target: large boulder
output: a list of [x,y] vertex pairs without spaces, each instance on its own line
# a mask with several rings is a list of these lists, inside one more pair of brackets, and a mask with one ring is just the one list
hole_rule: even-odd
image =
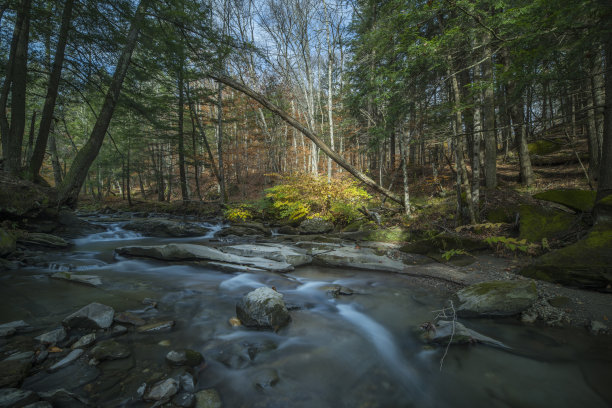
[[169,244],[158,246],[138,246],[117,248],[116,252],[121,255],[151,258],[168,261],[209,261],[251,266],[256,268],[279,272],[285,272],[293,270],[293,266],[285,262],[275,261],[258,257],[252,257],[240,256],[223,252],[219,250],[202,245],[188,244]]
[[578,212],[591,212],[595,203],[596,192],[591,190],[563,189],[555,189],[553,190],[549,190],[533,195],[533,198],[563,205]]
[[573,226],[576,221],[576,217],[566,212],[554,209],[549,209],[537,206],[524,204],[519,207],[520,224],[519,228],[520,232],[519,239],[525,239],[530,242],[541,242],[543,238],[552,239],[562,236]]
[[334,226],[331,222],[325,220],[319,217],[315,217],[313,218],[304,220],[300,225],[299,228],[300,233],[305,234],[320,234],[329,232],[333,230]]
[[270,329],[276,330],[285,325],[290,321],[290,316],[283,299],[283,295],[271,288],[266,287],[262,287],[247,293],[236,306],[236,310],[237,316],[245,326]]
[[590,230],[584,238],[573,244],[546,254],[538,258],[530,265],[521,270],[521,274],[528,277],[570,286],[612,292],[612,226],[607,224],[598,224]]
[[114,313],[114,309],[109,306],[94,302],[82,308],[76,312],[66,317],[62,323],[67,327],[74,328],[105,329],[110,327],[113,321]]
[[16,241],[15,237],[4,229],[0,228],[0,257],[4,257],[14,252],[16,248]]
[[509,316],[518,314],[531,306],[537,299],[537,290],[534,282],[530,280],[516,280],[514,281],[488,281],[475,284],[462,289],[455,294],[457,301],[456,310],[458,315],[467,317],[482,316]]
[[208,229],[194,224],[165,219],[148,218],[146,219],[136,219],[131,221],[124,225],[125,229],[139,232],[149,236],[162,237],[184,237],[201,236],[206,235],[209,231]]
[[44,215],[57,214],[57,196],[54,190],[50,188],[24,180],[14,178],[4,172],[0,172],[0,219],[11,219],[21,221],[26,218],[32,219]]

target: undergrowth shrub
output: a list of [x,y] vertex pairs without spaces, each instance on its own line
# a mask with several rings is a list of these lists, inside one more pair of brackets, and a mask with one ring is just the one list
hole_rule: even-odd
[[266,190],[266,197],[269,202],[268,212],[277,218],[288,220],[298,220],[306,218],[320,217],[336,224],[346,225],[361,216],[358,210],[361,206],[366,206],[372,197],[354,181],[346,177],[336,177],[329,184],[326,177],[315,176],[308,174],[296,174],[288,176],[279,176],[281,183]]
[[243,222],[249,220],[253,218],[253,214],[251,206],[247,204],[243,204],[233,207],[231,207],[224,211],[224,215],[227,220],[234,222]]

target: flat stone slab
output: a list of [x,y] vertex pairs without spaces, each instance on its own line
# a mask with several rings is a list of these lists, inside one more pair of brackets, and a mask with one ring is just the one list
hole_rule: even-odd
[[44,392],[53,391],[58,389],[65,388],[69,390],[76,389],[95,380],[100,374],[100,370],[80,360],[79,360],[53,373],[43,371],[39,372],[25,379],[22,388],[39,392]]
[[116,252],[121,255],[140,257],[145,257],[167,261],[210,261],[244,265],[276,272],[285,272],[293,270],[293,266],[288,263],[275,261],[259,257],[248,257],[231,254],[212,248],[206,246],[191,244],[170,244],[158,246],[137,246],[116,248]]
[[21,333],[23,332],[27,332],[32,330],[32,326],[29,325],[29,324],[22,320],[17,320],[19,321],[14,321],[6,323],[0,325],[0,330],[5,329],[14,329],[16,333],[17,332]]
[[51,275],[51,278],[70,281],[73,282],[87,285],[95,287],[98,287],[102,285],[102,281],[100,277],[95,275],[86,275],[74,274],[67,272],[58,272]]
[[429,343],[433,343],[445,346],[449,344],[480,343],[491,346],[506,349],[510,349],[510,347],[501,342],[479,333],[467,327],[461,323],[456,321],[438,321],[435,326],[435,329],[427,330],[422,336],[423,340]]
[[213,267],[215,269],[220,270],[226,272],[264,272],[264,269],[257,268],[250,266],[233,264],[220,262],[207,262],[207,266]]
[[70,243],[62,238],[54,235],[43,233],[34,233],[30,232],[21,235],[17,237],[17,242],[28,245],[35,245],[42,246],[50,248],[66,248],[70,246]]
[[154,333],[167,331],[171,330],[175,323],[174,321],[163,321],[161,322],[157,322],[144,325],[137,328],[137,332],[142,333]]
[[339,248],[328,250],[313,250],[312,253],[314,259],[326,265],[340,267],[347,267],[360,269],[384,271],[397,272],[401,273],[405,271],[407,267],[403,262],[394,260],[384,255],[377,255],[371,248],[363,248],[352,246],[344,246]]
[[293,247],[277,244],[242,244],[240,245],[233,245],[220,248],[223,252],[236,255],[250,257],[259,257],[280,262],[289,263],[295,267],[312,263],[312,257],[306,253],[306,251]]
[[65,318],[62,323],[66,326],[72,328],[104,329],[110,327],[113,321],[114,313],[114,308],[95,302],[86,306]]

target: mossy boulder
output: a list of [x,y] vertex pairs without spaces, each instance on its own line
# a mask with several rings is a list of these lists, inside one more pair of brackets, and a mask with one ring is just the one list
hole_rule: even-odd
[[432,237],[423,239],[412,242],[405,245],[400,248],[401,251],[408,253],[422,254],[422,255],[455,249],[461,249],[469,252],[489,249],[489,245],[485,242],[481,240],[456,234],[442,233]]
[[14,252],[16,248],[16,239],[12,234],[1,228],[0,229],[0,257],[4,257]]
[[550,154],[559,151],[563,146],[560,144],[552,141],[546,140],[539,140],[528,144],[528,150],[530,155],[541,155],[539,156]]
[[560,204],[579,212],[591,212],[595,203],[596,192],[589,190],[565,189],[555,189],[546,191],[533,195],[533,198]]
[[488,281],[475,284],[458,291],[455,295],[457,302],[456,310],[458,315],[466,317],[485,316],[509,316],[516,315],[528,308],[537,300],[537,291],[535,283],[529,280],[516,280],[514,281]]
[[57,207],[57,194],[53,189],[23,180],[13,178],[4,172],[0,172],[0,219],[4,218],[22,221],[25,218],[34,218],[42,216],[47,210],[51,210]]
[[571,228],[576,221],[576,216],[559,210],[524,204],[519,206],[520,224],[520,230],[519,239],[525,239],[530,242],[541,242],[543,238],[549,239],[553,239],[561,236]]
[[391,227],[393,228],[378,229],[371,231],[364,239],[370,241],[383,242],[405,242],[410,241],[411,237],[410,233],[407,229],[399,227]]
[[524,268],[520,273],[524,276],[570,286],[612,292],[612,224],[596,225],[582,240],[573,244],[546,254],[538,258],[530,265]]

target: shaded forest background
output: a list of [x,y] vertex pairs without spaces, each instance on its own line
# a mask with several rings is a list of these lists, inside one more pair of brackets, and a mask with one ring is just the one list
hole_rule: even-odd
[[[347,170],[327,157],[307,133],[315,135],[359,173],[397,193],[409,214],[411,194],[457,192],[459,213],[472,223],[479,221],[478,207],[483,188],[520,184],[541,189],[546,187],[545,173],[534,173],[533,165],[563,164],[567,175],[556,173],[557,182],[568,186],[598,189],[600,198],[612,193],[612,121],[611,37],[612,5],[602,0],[571,1],[551,0],[525,1],[218,0],[64,1],[7,0],[0,3],[0,46],[2,165],[8,174],[57,187],[60,202],[75,206],[79,195],[99,201],[111,196],[129,200],[243,200],[256,197],[286,175],[300,173],[331,179],[348,177]],[[237,89],[244,86],[301,123],[307,132],[302,132]]]

